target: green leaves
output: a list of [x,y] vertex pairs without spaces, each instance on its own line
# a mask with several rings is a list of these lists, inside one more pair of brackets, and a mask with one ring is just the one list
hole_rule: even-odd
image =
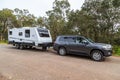
[[78,35],[82,35],[90,38],[98,42],[102,42],[113,43],[116,41],[118,43],[116,40],[120,39],[120,0],[85,0],[85,1],[80,10],[70,10],[70,5],[68,1],[69,0],[55,0],[53,3],[53,9],[46,12],[47,16],[48,17],[39,17],[37,18],[26,9],[21,10],[17,8],[13,10],[7,9],[0,10],[0,32],[3,33],[7,33],[7,28],[10,27],[14,27],[33,26],[39,26],[43,27],[44,26],[48,28],[51,32],[54,41],[56,38],[56,36],[61,35],[65,35],[65,34],[69,35],[73,34]]
[[67,17],[69,13],[70,8],[70,4],[69,4],[68,0],[60,0],[62,1],[58,0],[55,0],[53,3],[53,10],[48,11],[46,12],[48,16],[48,27],[51,31],[53,39],[57,38],[56,37],[56,36],[66,34],[66,32],[70,29],[66,28],[67,24]]
[[112,3],[115,8],[116,8],[120,7],[120,0],[113,0]]
[[16,19],[14,14],[13,16],[13,11],[9,9],[5,8],[7,9],[0,10],[0,39],[2,40],[8,36],[3,36],[3,34],[7,34],[7,29],[12,26],[12,24],[15,20]]
[[32,26],[36,24],[36,20],[35,22],[36,17],[32,14],[31,15],[27,9],[25,9],[21,10],[17,8],[15,9],[14,10],[16,17],[17,21],[17,25],[18,23],[19,27],[26,26]]

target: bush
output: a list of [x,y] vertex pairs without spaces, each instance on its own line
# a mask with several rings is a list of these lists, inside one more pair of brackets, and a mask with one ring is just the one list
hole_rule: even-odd
[[115,55],[120,56],[120,46],[116,45],[114,45],[113,48],[113,55]]
[[116,45],[120,45],[120,38],[115,38],[113,44]]
[[0,40],[0,44],[7,44],[9,42],[6,40],[2,40],[1,42]]

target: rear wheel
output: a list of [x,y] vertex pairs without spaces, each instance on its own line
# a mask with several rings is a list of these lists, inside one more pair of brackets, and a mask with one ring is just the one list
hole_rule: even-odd
[[32,49],[32,46],[29,46],[29,49]]
[[21,43],[20,48],[21,50],[25,48],[24,47]]
[[103,61],[104,59],[103,53],[102,52],[98,50],[94,50],[93,52],[92,50],[91,57],[94,61]]
[[15,44],[15,46],[18,50],[20,47],[20,45],[19,44]]
[[47,50],[47,47],[42,47],[42,50],[45,51]]
[[25,45],[24,44],[24,48],[27,49],[31,49],[32,47],[33,46]]
[[60,47],[58,51],[59,55],[64,56],[65,56],[67,52],[65,48],[64,47]]

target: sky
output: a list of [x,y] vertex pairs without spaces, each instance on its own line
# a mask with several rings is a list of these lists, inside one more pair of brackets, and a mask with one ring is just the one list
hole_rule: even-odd
[[[51,10],[52,10],[52,8],[53,2],[56,0],[0,0],[0,10],[2,10],[4,8],[8,8],[14,10],[15,8],[24,9],[28,9],[31,14],[33,14],[38,17],[41,16],[46,16],[46,11]],[[84,0],[68,0],[71,6],[71,9],[77,10],[75,9],[81,9],[81,7],[84,2]]]

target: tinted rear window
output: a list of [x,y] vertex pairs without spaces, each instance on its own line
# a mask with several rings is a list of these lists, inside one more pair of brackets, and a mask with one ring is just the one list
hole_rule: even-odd
[[64,37],[60,37],[59,41],[65,41],[65,38]]
[[64,41],[71,42],[75,42],[76,40],[76,38],[74,37],[60,37],[59,41]]

